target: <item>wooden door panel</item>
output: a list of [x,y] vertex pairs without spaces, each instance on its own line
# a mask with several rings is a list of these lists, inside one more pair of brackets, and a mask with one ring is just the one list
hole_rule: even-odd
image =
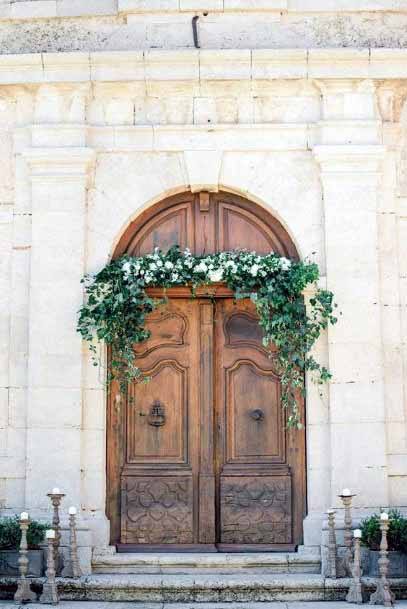
[[121,472],[121,543],[136,544],[190,544],[198,541],[198,497],[197,493],[199,473],[199,430],[196,424],[199,414],[199,305],[197,301],[182,299],[172,301],[152,313],[147,320],[146,327],[151,331],[151,338],[141,345],[136,346],[137,362],[144,375],[150,381],[131,384],[128,391],[123,448],[124,459]]
[[274,360],[262,345],[262,332],[258,325],[254,305],[248,300],[225,299],[216,303],[216,359],[217,381],[216,386],[218,449],[217,469],[218,475],[218,533],[219,541],[229,549],[233,543],[242,549],[247,546],[268,549],[290,547],[300,542],[294,519],[303,508],[303,496],[295,498],[293,468],[302,467],[302,462],[296,460],[303,450],[303,439],[300,432],[296,455],[287,452],[287,433],[284,414],[281,404],[281,391],[280,382],[274,366]]
[[180,365],[176,360],[160,360],[153,369],[143,369],[143,374],[151,380],[147,383],[131,386],[129,390],[129,402],[130,406],[127,411],[127,463],[137,463],[141,464],[170,462],[171,463],[187,463],[188,455],[187,449],[188,445],[188,370]]
[[183,249],[191,245],[194,241],[193,198],[186,201],[175,206],[168,210],[164,210],[161,214],[149,220],[137,234],[127,247],[127,252],[131,255],[141,256],[152,252],[157,247],[164,251],[175,245],[179,245]]
[[193,485],[192,476],[185,476],[173,477],[169,476],[139,477],[135,476],[124,478],[122,488],[122,524],[121,539],[122,543],[145,544],[191,544],[194,540],[193,526],[194,522],[193,507]]
[[226,416],[227,444],[226,463],[252,463],[283,462],[284,458],[282,436],[282,430],[280,396],[280,385],[278,379],[271,370],[263,369],[257,366],[253,361],[237,358],[231,368],[225,368],[226,406]]
[[243,476],[222,476],[221,481],[220,503],[221,521],[221,543],[228,544],[292,544],[291,482],[291,475],[275,476]]

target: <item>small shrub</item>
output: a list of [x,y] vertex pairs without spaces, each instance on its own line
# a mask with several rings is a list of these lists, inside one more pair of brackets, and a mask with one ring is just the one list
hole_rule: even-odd
[[[388,549],[401,552],[407,554],[407,518],[402,515],[398,510],[389,510],[389,517],[388,542]],[[362,537],[362,543],[373,550],[379,550],[381,541],[380,520],[380,515],[374,514],[361,522]]]
[[[18,516],[0,518],[0,550],[11,549],[18,549],[21,541],[21,534]],[[46,530],[51,525],[38,522],[34,520],[30,522],[27,533],[28,548],[36,548],[43,542]]]

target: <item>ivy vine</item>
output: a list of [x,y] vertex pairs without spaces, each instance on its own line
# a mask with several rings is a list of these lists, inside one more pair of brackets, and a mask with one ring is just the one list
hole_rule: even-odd
[[[196,257],[187,249],[182,252],[177,245],[165,252],[156,249],[153,253],[140,257],[124,256],[111,262],[95,275],[84,277],[86,300],[79,313],[77,330],[89,344],[94,366],[100,365],[96,343],[103,342],[111,348],[107,381],[118,380],[122,391],[126,391],[128,383],[145,381],[138,367],[134,345],[148,339],[149,333],[145,326],[146,316],[163,303],[163,299],[152,299],[146,291],[148,287],[164,287],[190,285],[193,296],[197,287],[214,283],[223,282],[233,291],[236,299],[250,298],[256,307],[263,334],[263,343],[274,360],[281,379],[282,393],[282,404],[287,410],[287,426],[301,428],[302,424],[298,404],[298,396],[304,394],[304,373],[311,370],[314,381],[320,384],[327,382],[331,376],[327,368],[319,364],[310,351],[324,329],[337,322],[332,292],[317,288],[316,283],[319,277],[318,265],[309,261],[293,261],[273,253],[262,255],[244,250],[224,252]],[[315,290],[306,309],[303,296],[303,290],[313,283]]]

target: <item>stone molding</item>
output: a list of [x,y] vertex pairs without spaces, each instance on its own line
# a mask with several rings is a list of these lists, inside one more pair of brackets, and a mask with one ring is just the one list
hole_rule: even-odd
[[407,49],[314,49],[290,49],[234,50],[228,49],[214,50],[181,49],[176,51],[155,49],[146,51],[76,52],[0,55],[0,85],[75,82],[171,81],[190,82],[235,80],[263,81],[270,79],[351,79],[407,79]]
[[321,169],[321,174],[332,174],[355,173],[356,177],[360,177],[361,174],[372,174],[379,173],[386,151],[386,147],[382,145],[316,145],[313,150],[316,159],[320,165]]
[[86,179],[93,164],[95,157],[95,151],[90,148],[69,147],[63,148],[30,148],[23,151],[23,155],[29,168],[31,179],[43,180],[52,179],[63,180],[82,179]]
[[179,13],[190,13],[209,12],[213,13],[272,12],[315,12],[319,13],[330,12],[340,13],[369,11],[374,12],[407,12],[407,0],[342,0],[340,5],[334,0],[272,0],[17,0],[3,0],[0,6],[0,20],[24,20],[96,16],[113,16],[130,14]]

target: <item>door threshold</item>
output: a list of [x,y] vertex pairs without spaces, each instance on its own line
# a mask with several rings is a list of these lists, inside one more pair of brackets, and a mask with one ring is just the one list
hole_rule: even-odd
[[273,545],[263,544],[120,544],[116,544],[116,549],[118,553],[269,553],[296,552],[297,548],[296,544],[277,544]]
[[163,553],[200,553],[205,552],[214,553],[219,552],[215,544],[116,544],[117,553],[150,553],[154,552]]

